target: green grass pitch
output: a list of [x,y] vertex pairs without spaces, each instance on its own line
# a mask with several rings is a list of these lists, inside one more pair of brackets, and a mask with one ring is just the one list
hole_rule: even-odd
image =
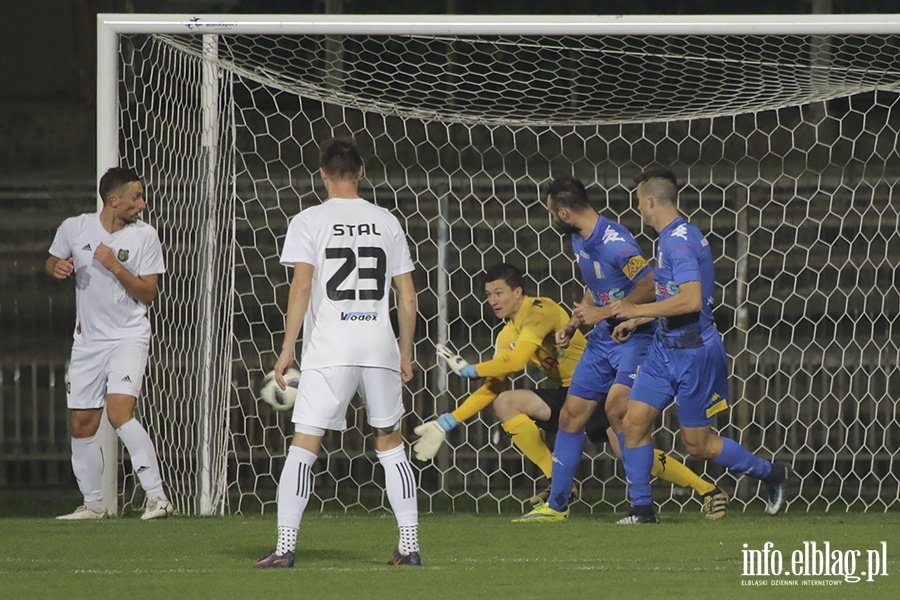
[[[705,522],[698,513],[664,514],[659,526],[616,526],[617,515],[587,515],[574,506],[569,522],[556,524],[511,524],[511,516],[462,514],[422,515],[420,531],[424,568],[386,566],[396,542],[396,527],[392,516],[307,513],[301,530],[297,564],[290,570],[254,570],[251,565],[275,546],[275,517],[177,518],[145,523],[134,517],[88,522],[58,522],[50,518],[0,518],[0,597],[8,600],[40,598],[92,599],[269,598],[283,597],[393,599],[474,598],[642,598],[900,598],[900,513],[790,513],[772,518],[759,513],[733,513],[721,522]],[[866,551],[887,543],[887,575],[849,584],[840,577],[743,577],[742,546],[760,550],[767,541],[788,558],[806,541],[829,542],[832,550],[862,552],[857,572],[865,570]],[[841,581],[840,585],[800,585],[802,579]],[[747,580],[766,581],[766,586],[748,586]]]

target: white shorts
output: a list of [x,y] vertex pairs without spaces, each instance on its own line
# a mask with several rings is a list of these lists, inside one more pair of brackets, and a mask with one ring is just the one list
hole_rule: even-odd
[[388,428],[398,423],[404,413],[402,398],[402,385],[399,372],[384,368],[349,366],[338,366],[302,371],[292,418],[293,423],[329,430],[343,431],[346,427],[346,411],[354,395],[357,391],[365,404],[368,423],[374,428]]
[[69,409],[95,409],[105,407],[107,394],[121,394],[137,397],[140,392],[149,352],[149,339],[125,339],[111,342],[93,343],[84,343],[77,339],[73,345],[67,377],[67,404]]

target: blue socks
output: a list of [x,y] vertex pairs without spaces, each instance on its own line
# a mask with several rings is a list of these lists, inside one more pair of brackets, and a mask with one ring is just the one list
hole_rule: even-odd
[[585,440],[584,430],[575,434],[559,430],[557,434],[554,446],[551,483],[551,491],[548,503],[551,508],[557,511],[563,511],[567,509],[576,470],[582,457]]
[[763,480],[767,479],[771,474],[772,468],[772,463],[756,456],[741,446],[736,442],[730,438],[722,437],[723,447],[721,454],[713,460],[714,463],[740,473],[748,474],[758,479]]
[[[624,438],[623,434],[616,434],[621,446],[630,499],[633,506],[652,506],[652,498],[650,484],[650,473],[653,466],[654,456],[654,448],[652,443],[635,448],[626,448],[624,444]],[[736,472],[750,475],[761,480],[766,480],[772,473],[772,463],[756,456],[731,439],[722,437],[723,445],[722,452],[712,462]],[[554,481],[555,477],[556,465],[554,465]]]
[[623,459],[630,498],[633,506],[652,506],[652,499],[650,481],[650,472],[653,466],[654,456],[654,447],[652,442],[636,448],[626,448],[623,442],[624,436],[620,438]]

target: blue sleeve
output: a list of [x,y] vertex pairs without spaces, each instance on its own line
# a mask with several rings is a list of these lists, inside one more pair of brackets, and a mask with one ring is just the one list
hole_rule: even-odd
[[623,244],[617,257],[617,267],[630,281],[634,282],[638,281],[653,271],[653,267],[643,256],[639,247],[631,244]]
[[678,285],[692,281],[702,281],[701,273],[698,259],[693,247],[689,242],[680,242],[677,244],[673,244],[669,250],[669,263],[671,267],[674,282]]

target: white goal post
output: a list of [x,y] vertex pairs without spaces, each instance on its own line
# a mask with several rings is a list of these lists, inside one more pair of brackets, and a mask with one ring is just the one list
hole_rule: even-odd
[[[582,294],[566,242],[551,228],[540,198],[551,178],[570,173],[585,181],[599,209],[637,232],[642,228],[631,198],[631,177],[650,164],[669,164],[680,177],[682,211],[706,233],[717,261],[717,323],[730,353],[732,410],[713,424],[755,452],[792,462],[799,486],[791,510],[886,510],[900,503],[900,479],[893,459],[900,447],[900,422],[891,393],[900,387],[898,339],[900,235],[900,15],[561,17],[166,15],[102,15],[98,15],[97,170],[121,163],[143,174],[148,192],[147,220],[160,230],[169,269],[151,313],[155,334],[140,411],[156,443],[169,493],[181,514],[250,514],[274,510],[276,481],[292,429],[289,418],[257,402],[259,383],[277,357],[290,278],[277,259],[290,217],[323,197],[317,174],[317,142],[338,131],[355,135],[368,161],[362,194],[395,213],[408,230],[419,293],[416,376],[407,388],[405,430],[454,406],[475,388],[437,365],[433,344],[448,342],[471,362],[489,358],[499,323],[483,307],[481,272],[498,261],[521,265],[531,294],[552,297],[568,307]],[[518,453],[488,410],[453,432],[435,462],[420,466],[422,510],[517,511],[542,482],[538,471]],[[370,431],[360,407],[352,405],[346,434],[328,433],[317,467],[314,507],[373,511],[387,507]],[[589,444],[578,476],[584,511],[622,510],[627,504],[623,471],[607,448]],[[733,511],[758,506],[758,485],[686,458],[687,463],[734,494]],[[112,510],[137,503],[134,478],[121,458],[105,483]],[[686,491],[654,484],[661,510],[696,510],[698,500]],[[671,409],[656,434],[657,445],[685,459]],[[540,377],[529,371],[511,382],[515,387],[540,385]],[[638,236],[646,254],[654,252],[651,237]]]

